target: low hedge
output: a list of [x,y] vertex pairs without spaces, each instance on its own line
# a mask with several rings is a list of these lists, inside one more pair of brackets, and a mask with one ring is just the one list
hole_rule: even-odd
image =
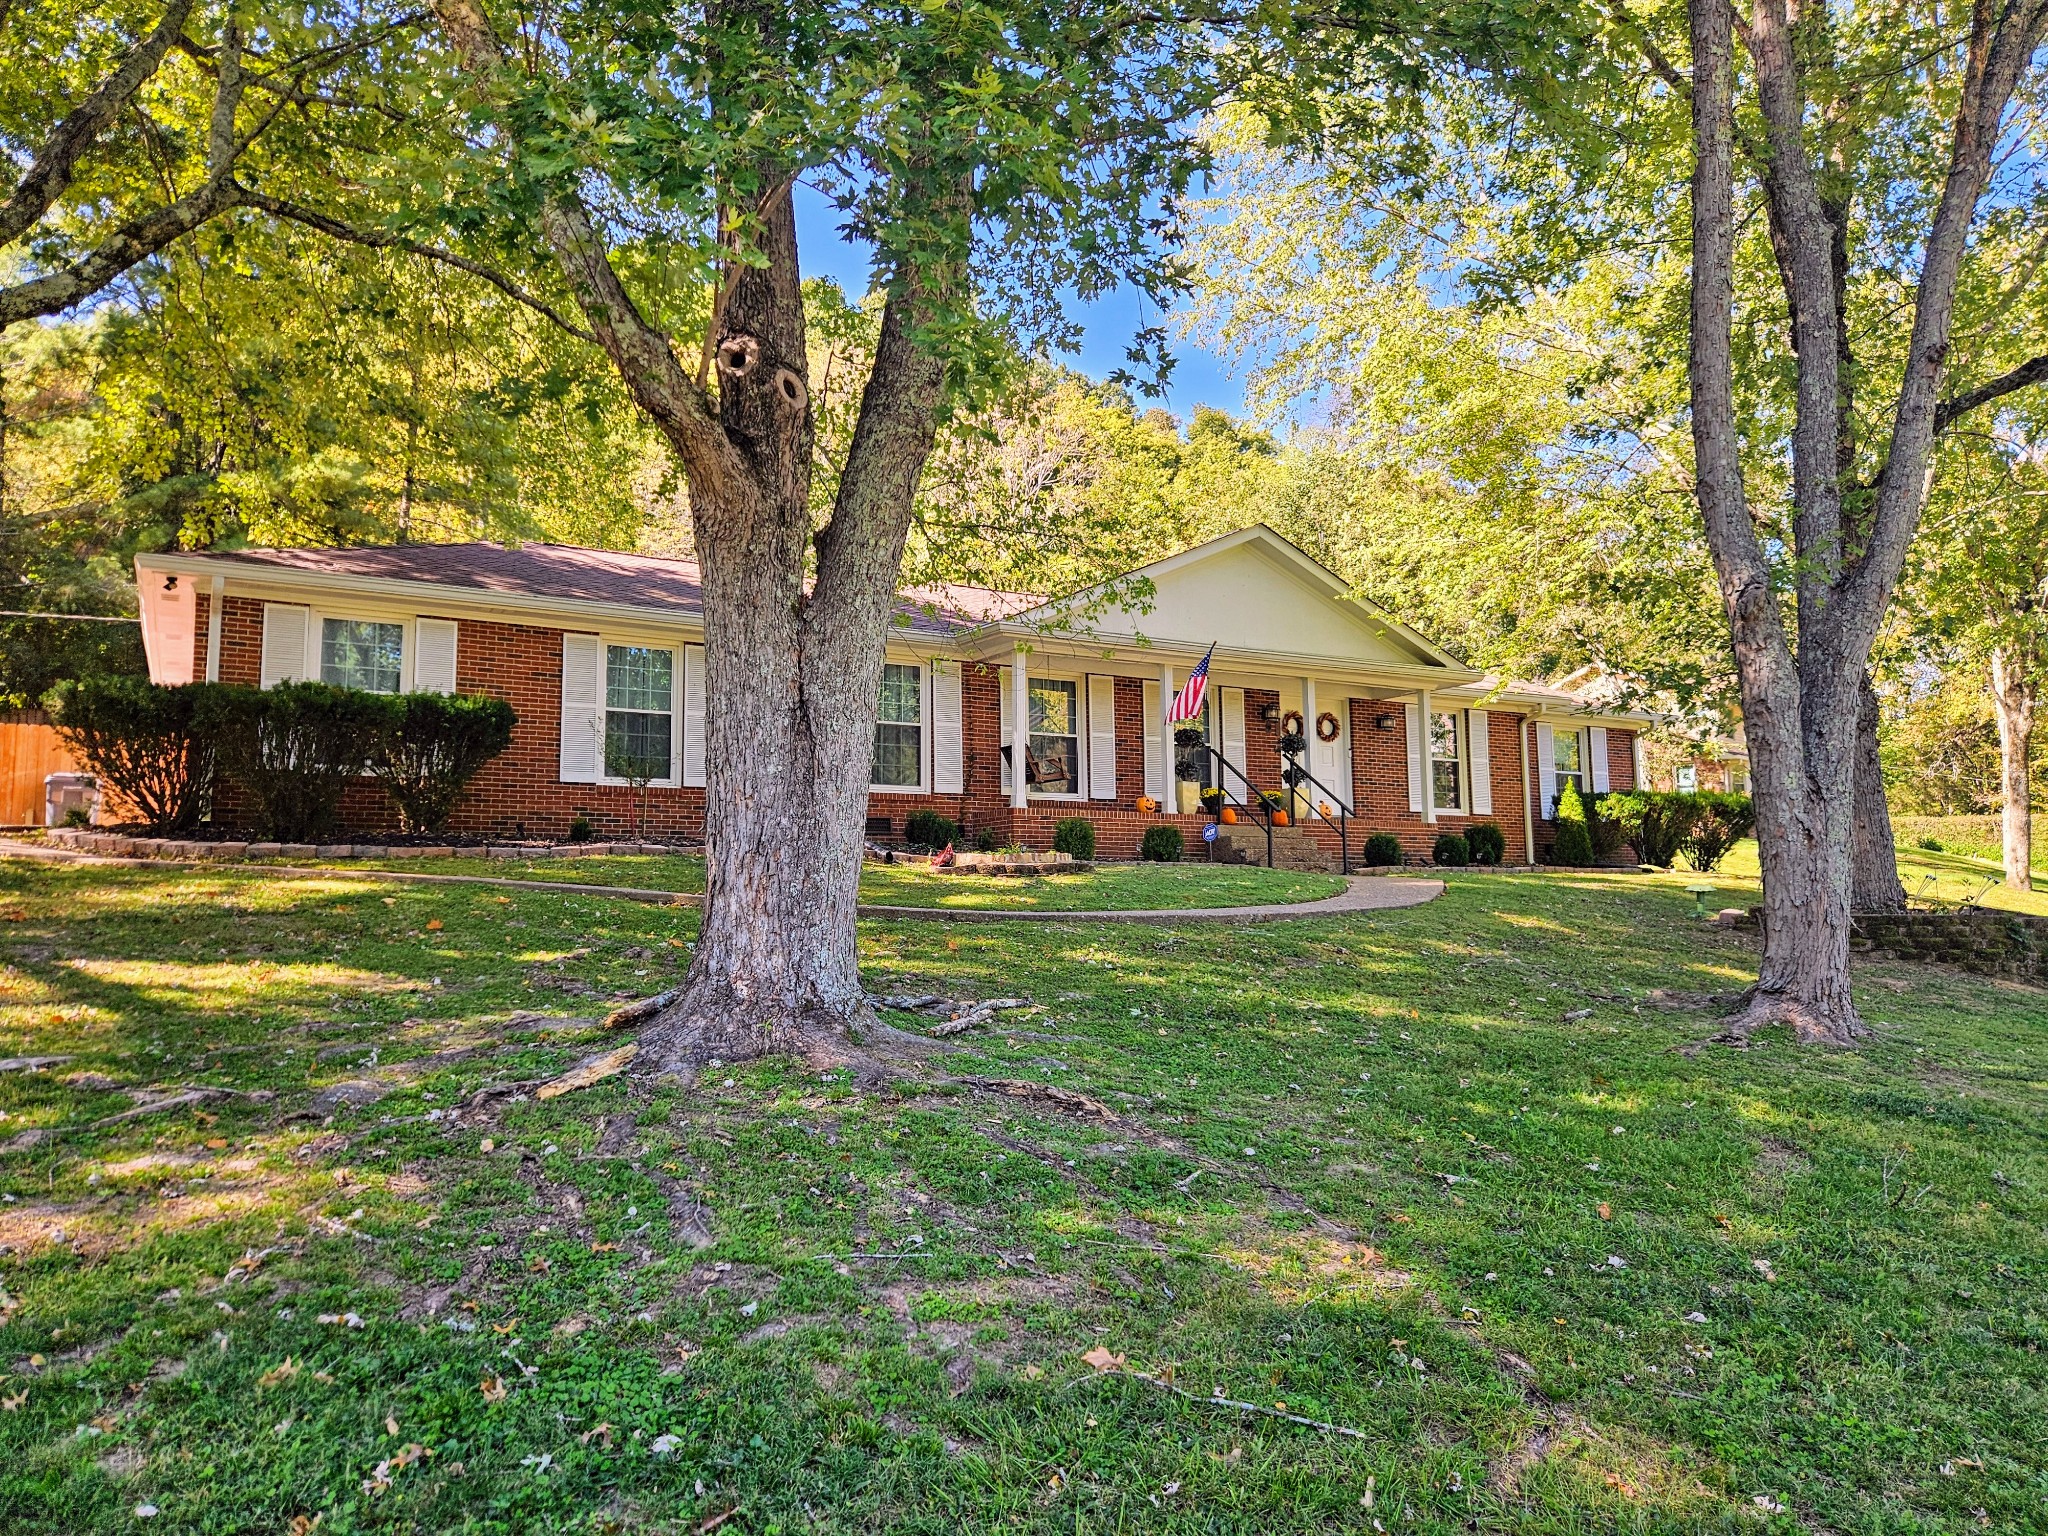
[[1141,840],[1139,850],[1140,858],[1146,861],[1171,863],[1180,861],[1184,851],[1183,835],[1178,827],[1170,824],[1156,824],[1147,828]]
[[218,762],[217,689],[200,686],[172,687],[128,675],[60,682],[45,701],[57,734],[70,752],[110,790],[138,813],[150,834],[162,836],[191,831],[209,811],[214,793]]
[[506,701],[485,696],[415,693],[380,697],[382,720],[367,759],[368,773],[384,787],[398,809],[403,830],[410,833],[437,831],[447,822],[463,790],[486,763],[509,747],[517,716]]
[[1052,847],[1054,851],[1064,853],[1079,861],[1092,861],[1095,855],[1096,833],[1092,822],[1085,818],[1069,817],[1056,822],[1053,832]]
[[1754,829],[1755,817],[1753,804],[1748,796],[1713,792],[1699,792],[1695,797],[1699,804],[1699,812],[1684,841],[1683,850],[1696,871],[1712,873],[1733,847]]
[[1434,842],[1431,861],[1439,866],[1464,867],[1472,862],[1470,848],[1466,836],[1453,832],[1446,832],[1438,835]]
[[1486,866],[1499,865],[1504,861],[1506,846],[1505,835],[1496,823],[1482,822],[1470,826],[1464,833],[1472,864]]
[[1362,858],[1367,866],[1390,866],[1404,863],[1404,854],[1398,838],[1391,833],[1379,832],[1368,837],[1364,846]]
[[219,690],[222,766],[248,796],[266,838],[305,842],[332,831],[337,821],[340,802],[349,780],[365,773],[376,742],[389,724],[385,696],[308,681],[295,681],[264,689],[229,684]]
[[905,840],[910,846],[938,850],[958,843],[962,831],[958,823],[938,812],[928,809],[920,809],[911,812],[905,820]]

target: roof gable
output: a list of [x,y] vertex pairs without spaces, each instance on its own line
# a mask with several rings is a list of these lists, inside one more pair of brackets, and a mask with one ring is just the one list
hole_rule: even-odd
[[1420,634],[1353,593],[1346,582],[1266,525],[1255,525],[1133,570],[1127,577],[1144,577],[1154,587],[1150,603],[1112,603],[1096,612],[1089,605],[1106,590],[1099,588],[1018,615],[1019,621],[1053,624],[1069,614],[1102,639],[1143,636],[1150,643],[1201,650],[1216,642],[1225,650],[1253,651],[1356,664],[1441,667],[1461,673],[1467,669]]

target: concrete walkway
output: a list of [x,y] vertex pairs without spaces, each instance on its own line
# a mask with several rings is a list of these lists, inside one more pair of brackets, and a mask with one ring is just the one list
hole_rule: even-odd
[[[1445,888],[1442,880],[1351,875],[1344,892],[1316,901],[1216,908],[1110,910],[1061,910],[918,907],[862,904],[856,912],[866,919],[980,922],[1043,922],[1111,921],[1165,924],[1192,921],[1256,922],[1414,907],[1435,899]],[[236,870],[284,879],[361,879],[393,883],[470,885],[620,899],[655,905],[691,907],[701,905],[702,896],[657,890],[560,881],[370,869],[240,864],[205,861],[145,859],[83,853],[0,837],[0,857],[17,857],[45,862],[134,869],[227,871]]]

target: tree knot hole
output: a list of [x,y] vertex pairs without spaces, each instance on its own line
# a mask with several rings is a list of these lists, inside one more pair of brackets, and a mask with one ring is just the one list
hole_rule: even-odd
[[777,371],[773,385],[790,406],[802,406],[807,395],[806,385],[791,370],[784,368]]
[[761,347],[758,339],[747,335],[734,335],[721,342],[718,349],[718,365],[721,372],[736,378],[746,376],[760,359]]

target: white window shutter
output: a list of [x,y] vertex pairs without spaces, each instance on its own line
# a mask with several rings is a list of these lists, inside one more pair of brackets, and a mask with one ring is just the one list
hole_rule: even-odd
[[1639,732],[1633,732],[1630,737],[1632,776],[1632,788],[1640,790],[1647,787],[1643,735]]
[[707,783],[705,730],[706,710],[706,654],[703,646],[687,646],[683,648],[682,767],[682,784],[692,786],[703,786]]
[[[1001,668],[999,674],[1000,743],[1004,749],[1013,749],[1013,671],[1009,668]],[[1007,750],[1001,757],[1001,789],[1007,797],[1012,791],[1011,758],[1017,754]]]
[[260,686],[269,688],[283,682],[301,680],[308,676],[308,638],[311,619],[309,609],[298,605],[265,603],[260,659]]
[[1591,763],[1590,768],[1590,781],[1594,793],[1607,793],[1610,787],[1607,733],[1606,729],[1598,726],[1589,729]]
[[563,639],[562,698],[560,726],[560,781],[567,783],[596,783],[601,778],[602,762],[603,698],[605,678],[605,646],[596,635],[565,633]]
[[1407,753],[1409,809],[1412,813],[1423,814],[1424,810],[1425,741],[1423,736],[1421,708],[1418,703],[1403,704]]
[[1493,812],[1490,760],[1490,722],[1488,711],[1475,709],[1467,712],[1468,757],[1471,783],[1471,809],[1474,814],[1489,815]]
[[[1247,777],[1244,690],[1238,687],[1219,690],[1222,736],[1221,750],[1233,768]],[[1226,797],[1241,802],[1249,792],[1236,777],[1226,772],[1223,777],[1230,782],[1225,786]]]
[[1145,793],[1159,800],[1163,808],[1169,792],[1171,772],[1168,756],[1167,738],[1163,720],[1164,703],[1160,683],[1146,681],[1142,686],[1142,708],[1144,729]]
[[412,686],[415,691],[453,694],[456,689],[458,626],[455,621],[420,617],[415,624]]
[[964,792],[964,757],[962,681],[959,662],[938,660],[931,666],[931,712],[933,787],[934,793],[951,794]]
[[1556,766],[1554,737],[1552,727],[1539,723],[1536,728],[1538,785],[1543,819],[1554,820],[1556,809]]
[[1117,797],[1116,776],[1115,677],[1091,675],[1087,680],[1089,731],[1089,799],[1114,801]]

